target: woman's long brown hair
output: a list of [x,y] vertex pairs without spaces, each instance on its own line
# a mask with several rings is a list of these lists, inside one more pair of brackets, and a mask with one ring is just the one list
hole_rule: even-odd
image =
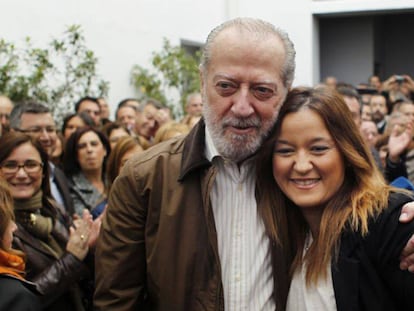
[[[387,185],[381,173],[378,169],[369,151],[361,137],[348,108],[340,95],[334,91],[326,88],[295,88],[290,91],[279,113],[279,119],[268,139],[259,152],[257,166],[257,180],[259,204],[259,211],[262,215],[269,235],[281,248],[285,257],[291,260],[291,273],[305,261],[307,265],[306,281],[308,285],[315,282],[320,278],[326,277],[328,265],[331,259],[337,256],[341,234],[347,229],[367,235],[369,219],[379,214],[387,205],[389,193],[393,189]],[[309,228],[298,206],[286,197],[275,181],[272,170],[273,155],[275,143],[280,133],[281,125],[286,115],[299,111],[305,108],[316,113],[322,118],[338,149],[342,156],[345,165],[345,175],[344,182],[331,200],[327,203],[322,215],[319,232],[304,258],[302,256],[306,236]],[[275,271],[276,274],[284,271]]]

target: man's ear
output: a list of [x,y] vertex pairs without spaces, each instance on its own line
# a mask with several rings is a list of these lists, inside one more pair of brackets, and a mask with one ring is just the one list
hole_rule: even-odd
[[199,72],[200,86],[200,92],[202,95],[203,97],[204,83],[205,83],[204,80],[205,76],[204,78],[204,73],[203,73],[204,71],[201,66],[200,64],[199,68]]

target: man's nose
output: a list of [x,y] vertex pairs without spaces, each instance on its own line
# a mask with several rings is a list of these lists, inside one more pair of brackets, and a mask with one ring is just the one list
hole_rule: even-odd
[[240,89],[235,95],[231,109],[232,112],[237,116],[243,117],[247,117],[253,114],[254,110],[252,104],[250,100],[251,95],[249,90],[246,86],[245,88],[240,88]]
[[5,115],[1,115],[0,121],[2,125],[7,125],[8,123],[8,117]]
[[50,135],[46,128],[42,128],[41,130],[40,137],[43,140],[48,140],[50,139]]

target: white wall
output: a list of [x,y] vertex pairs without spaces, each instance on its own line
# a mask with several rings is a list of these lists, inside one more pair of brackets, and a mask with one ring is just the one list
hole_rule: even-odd
[[139,0],[39,0],[35,1],[25,0],[2,0],[1,4],[2,16],[0,20],[0,37],[18,43],[26,36],[30,36],[33,40],[33,44],[44,46],[53,37],[59,37],[68,25],[75,24],[80,24],[84,30],[87,46],[95,52],[99,59],[99,70],[102,77],[110,82],[109,102],[113,108],[122,98],[134,96],[134,92],[129,83],[129,74],[134,63],[148,68],[151,52],[161,48],[163,37],[167,37],[173,44],[179,44],[181,38],[203,43],[211,28],[225,20],[227,8],[224,2],[220,0],[209,0],[207,6],[205,0]]
[[312,84],[316,83],[319,77],[318,67],[318,26],[311,14],[336,14],[340,12],[351,11],[355,12],[367,10],[381,9],[388,10],[414,6],[414,0],[327,0],[323,1],[299,0],[282,1],[262,0],[91,0],[1,0],[0,37],[16,42],[27,36],[32,37],[34,43],[44,44],[62,33],[67,25],[80,24],[84,30],[88,47],[95,51],[99,59],[99,70],[103,78],[110,81],[109,103],[114,107],[122,98],[134,96],[133,90],[129,84],[129,74],[134,63],[147,67],[152,51],[161,49],[163,37],[167,37],[173,44],[178,44],[181,38],[202,43],[211,29],[226,19],[238,16],[249,16],[263,18],[286,30],[295,44],[297,52],[297,65],[295,85]]

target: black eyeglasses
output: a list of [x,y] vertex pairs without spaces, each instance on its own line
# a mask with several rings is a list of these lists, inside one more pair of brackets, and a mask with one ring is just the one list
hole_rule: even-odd
[[15,174],[20,170],[18,169],[23,168],[27,174],[32,174],[39,173],[43,167],[43,164],[35,160],[26,160],[23,164],[19,164],[15,161],[9,161],[5,162],[0,165],[1,170],[6,174]]

